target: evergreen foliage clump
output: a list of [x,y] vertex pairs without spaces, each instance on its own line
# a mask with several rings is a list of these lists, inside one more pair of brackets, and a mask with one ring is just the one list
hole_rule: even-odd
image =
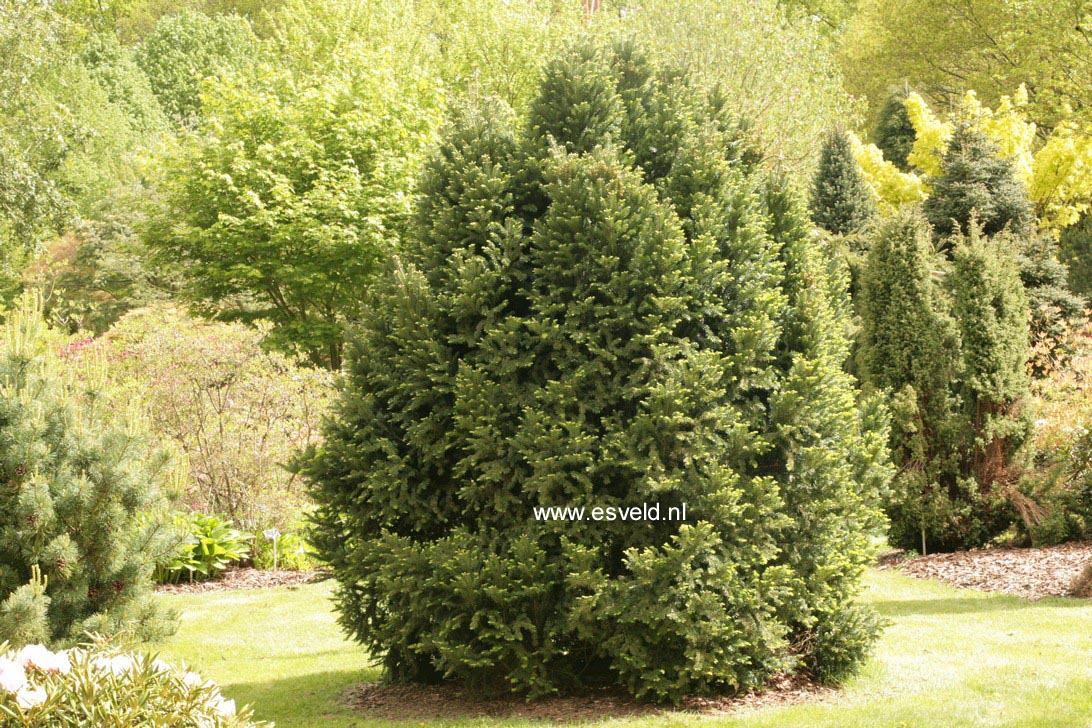
[[984,133],[965,124],[957,127],[942,159],[940,176],[934,181],[932,192],[923,205],[940,247],[951,254],[950,239],[952,235],[967,234],[972,225],[978,225],[982,234],[992,237],[1004,233],[1004,244],[1013,251],[1028,298],[1031,312],[1031,343],[1037,352],[1035,371],[1038,375],[1050,367],[1038,360],[1057,361],[1064,358],[1069,329],[1083,316],[1084,301],[1070,290],[1065,267],[1059,261],[1058,245],[1052,238],[1037,231],[1035,218],[1024,188],[1015,175],[1012,163]]
[[891,543],[900,547],[938,551],[980,546],[1012,524],[1022,500],[1015,488],[1020,475],[1021,453],[1030,426],[1024,406],[1027,397],[1028,303],[1011,248],[1005,236],[986,238],[973,223],[969,235],[951,238],[952,261],[934,251],[930,228],[917,209],[901,213],[878,229],[862,276],[861,311],[862,330],[861,365],[866,381],[891,393],[893,414],[892,455],[900,470],[887,505]]
[[991,236],[1005,229],[1022,236],[1031,230],[1033,223],[1032,209],[1025,189],[1015,177],[1011,160],[1002,156],[997,145],[983,132],[966,123],[961,123],[954,130],[941,161],[941,173],[932,183],[932,191],[924,204],[924,211],[939,240],[959,232],[966,234],[970,228],[972,217],[976,218],[983,234]]
[[879,117],[872,136],[875,144],[883,153],[885,159],[893,163],[903,172],[910,171],[911,167],[908,159],[916,138],[916,133],[905,104],[908,94],[903,90],[896,90],[888,95],[879,113]]
[[[879,523],[875,497],[887,478],[885,414],[870,399],[863,404],[841,365],[847,354],[845,278],[808,229],[805,210],[784,179],[746,170],[733,129],[683,77],[660,69],[624,42],[609,49],[581,43],[549,66],[525,121],[491,102],[458,113],[423,178],[413,233],[372,296],[348,361],[345,386],[320,448],[301,460],[317,502],[315,547],[337,577],[340,623],[379,657],[393,680],[459,679],[474,687],[539,695],[587,684],[615,683],[649,700],[754,688],[775,672],[805,669],[829,680],[853,671],[877,631],[874,615],[852,602]],[[686,508],[686,520],[591,520],[594,508],[642,506]],[[535,508],[585,508],[585,520],[539,519]]]
[[815,224],[833,234],[846,235],[860,231],[876,214],[876,202],[870,189],[862,176],[851,147],[849,139],[844,131],[834,130],[829,133],[824,142],[817,171],[813,183],[810,202],[811,218]]
[[1059,256],[1066,266],[1068,271],[1067,281],[1072,290],[1081,295],[1087,296],[1092,294],[1092,213],[1084,213],[1077,223],[1064,229],[1060,236],[1060,251]]
[[174,620],[160,611],[151,593],[153,565],[174,546],[168,528],[154,514],[164,506],[159,484],[169,473],[169,459],[162,453],[150,456],[149,435],[136,416],[121,424],[107,410],[110,405],[97,396],[92,380],[68,377],[52,349],[60,343],[45,332],[39,306],[28,298],[4,326],[0,346],[0,640],[16,645],[51,642],[68,643],[81,639],[86,633],[113,634],[123,631],[137,638],[153,638],[173,630]]

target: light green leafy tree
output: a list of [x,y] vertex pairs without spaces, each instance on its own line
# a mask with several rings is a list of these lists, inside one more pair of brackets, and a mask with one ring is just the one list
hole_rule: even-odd
[[410,193],[420,160],[438,125],[441,96],[431,78],[394,66],[383,50],[359,47],[340,56],[338,63],[317,77],[300,76],[290,69],[264,65],[253,74],[224,78],[208,87],[202,121],[195,133],[184,137],[159,171],[163,205],[154,214],[145,240],[164,262],[180,264],[186,294],[223,314],[247,319],[266,318],[274,323],[273,340],[284,349],[305,352],[316,365],[340,367],[343,323],[356,317],[362,308],[362,292],[380,261],[397,246],[410,210]]

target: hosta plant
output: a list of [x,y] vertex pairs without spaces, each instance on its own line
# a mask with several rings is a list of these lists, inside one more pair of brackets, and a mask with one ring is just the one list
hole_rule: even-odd
[[155,573],[155,580],[160,583],[176,583],[185,576],[190,580],[215,578],[233,563],[247,559],[250,555],[250,545],[253,535],[236,529],[231,521],[215,515],[198,514],[176,514],[175,523],[187,533],[176,552],[167,560],[158,564]]

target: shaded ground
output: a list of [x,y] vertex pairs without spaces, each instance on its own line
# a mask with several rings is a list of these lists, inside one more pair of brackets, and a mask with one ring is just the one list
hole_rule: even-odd
[[197,593],[244,589],[266,588],[284,586],[296,586],[312,582],[322,578],[325,574],[316,571],[262,570],[251,568],[227,569],[221,576],[214,580],[158,585],[156,591],[166,593]]
[[881,569],[895,569],[908,576],[940,580],[951,585],[1007,594],[1033,600],[1048,596],[1067,596],[1071,582],[1092,558],[1092,542],[1064,544],[1045,548],[992,548],[903,559],[897,552],[885,555],[877,567]]
[[420,721],[462,719],[511,719],[568,723],[672,714],[722,714],[745,708],[756,708],[797,704],[835,693],[833,689],[816,685],[801,677],[784,677],[772,682],[766,691],[733,698],[689,698],[676,708],[655,706],[635,700],[617,691],[592,692],[576,696],[556,697],[530,702],[516,696],[486,700],[476,699],[458,685],[385,685],[375,682],[355,685],[344,691],[343,698],[358,715],[366,719],[398,721]]

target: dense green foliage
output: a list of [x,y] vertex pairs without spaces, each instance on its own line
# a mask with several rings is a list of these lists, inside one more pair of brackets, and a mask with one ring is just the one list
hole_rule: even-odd
[[[1036,232],[1036,222],[1024,188],[1014,175],[1013,165],[985,135],[966,125],[957,126],[941,162],[941,170],[923,207],[941,247],[946,247],[946,236],[967,232],[976,220],[985,236],[1008,232],[1005,238],[1017,260],[1020,276],[1028,295],[1031,312],[1031,345],[1037,350],[1037,358],[1056,362],[1064,357],[1070,327],[1078,322],[1083,313],[1084,301],[1070,290],[1065,269],[1058,259],[1058,246],[1050,236]],[[1036,372],[1041,373],[1047,364],[1036,360]]]
[[205,96],[205,117],[196,134],[187,138],[166,165],[161,179],[165,201],[149,228],[147,242],[164,263],[178,267],[190,296],[236,316],[268,319],[275,323],[274,338],[283,350],[305,352],[313,362],[336,369],[340,366],[343,322],[360,314],[361,292],[377,266],[397,244],[409,210],[409,190],[423,152],[433,133],[440,97],[429,80],[415,73],[397,72],[383,62],[384,50],[360,47],[342,57],[337,69],[308,80],[269,65],[258,72],[258,79],[224,80]]
[[904,171],[910,170],[909,157],[916,137],[916,133],[909,116],[905,103],[908,94],[904,91],[894,91],[888,95],[880,109],[877,122],[872,135],[873,142],[883,153],[885,159]]
[[1007,237],[985,238],[974,225],[969,236],[949,239],[953,263],[940,283],[933,272],[949,268],[948,262],[934,252],[929,228],[918,211],[906,211],[878,229],[865,268],[862,283],[862,367],[866,381],[891,393],[893,414],[892,451],[900,472],[887,507],[891,523],[890,540],[900,547],[935,551],[980,546],[1009,526],[1016,515],[1011,504],[1021,500],[1014,488],[1020,475],[1020,451],[1028,433],[1028,418],[1022,409],[1027,395],[1028,313],[1026,296]]
[[955,130],[941,161],[941,173],[932,183],[932,190],[924,205],[924,212],[939,239],[960,232],[965,234],[969,231],[972,216],[976,218],[984,234],[993,235],[1005,229],[1018,234],[1027,234],[1033,224],[1030,203],[1023,187],[1015,178],[1011,161],[1000,155],[997,145],[984,134],[969,125],[960,125]]
[[164,454],[151,450],[149,433],[138,413],[116,413],[101,393],[102,379],[76,380],[62,369],[52,348],[60,342],[46,334],[38,307],[27,303],[4,325],[0,368],[0,480],[6,484],[0,491],[0,639],[17,644],[78,639],[84,632],[115,633],[125,629],[143,637],[156,636],[172,628],[172,622],[158,611],[150,593],[152,570],[157,559],[171,547],[168,529],[156,514],[164,505],[160,487],[169,464]]
[[[415,232],[373,296],[324,445],[303,462],[319,505],[315,543],[338,577],[341,623],[377,655],[395,680],[457,677],[476,687],[539,694],[604,678],[651,699],[755,687],[775,671],[807,668],[824,677],[838,677],[858,664],[875,626],[851,601],[877,519],[872,500],[885,475],[882,418],[871,408],[859,409],[851,379],[842,373],[844,285],[809,232],[799,202],[782,181],[746,173],[731,128],[711,121],[711,108],[675,74],[661,72],[628,44],[610,51],[581,43],[549,66],[524,124],[491,103],[458,115],[424,176]],[[627,507],[644,503],[687,508],[686,522],[538,520],[535,507]]]
[[1076,293],[1086,296],[1092,294],[1092,214],[1085,214],[1078,223],[1065,229],[1061,234],[1059,256],[1068,269],[1068,284]]
[[32,262],[44,243],[81,214],[92,210],[104,195],[131,172],[133,146],[158,127],[161,115],[138,69],[132,64],[128,51],[95,36],[86,39],[78,28],[53,12],[51,4],[5,0],[0,3],[0,225],[0,301],[9,302],[20,288],[23,269]]
[[202,81],[217,74],[242,68],[253,62],[258,51],[258,41],[245,18],[233,15],[208,15],[187,9],[177,14],[163,17],[137,48],[136,61],[147,76],[153,91],[164,111],[173,119],[180,122],[191,122],[197,118],[201,103],[200,95]]
[[843,235],[861,231],[877,214],[876,203],[870,190],[862,177],[847,136],[844,131],[834,130],[825,139],[818,166],[813,182],[810,201],[811,219],[816,225],[834,234]]

